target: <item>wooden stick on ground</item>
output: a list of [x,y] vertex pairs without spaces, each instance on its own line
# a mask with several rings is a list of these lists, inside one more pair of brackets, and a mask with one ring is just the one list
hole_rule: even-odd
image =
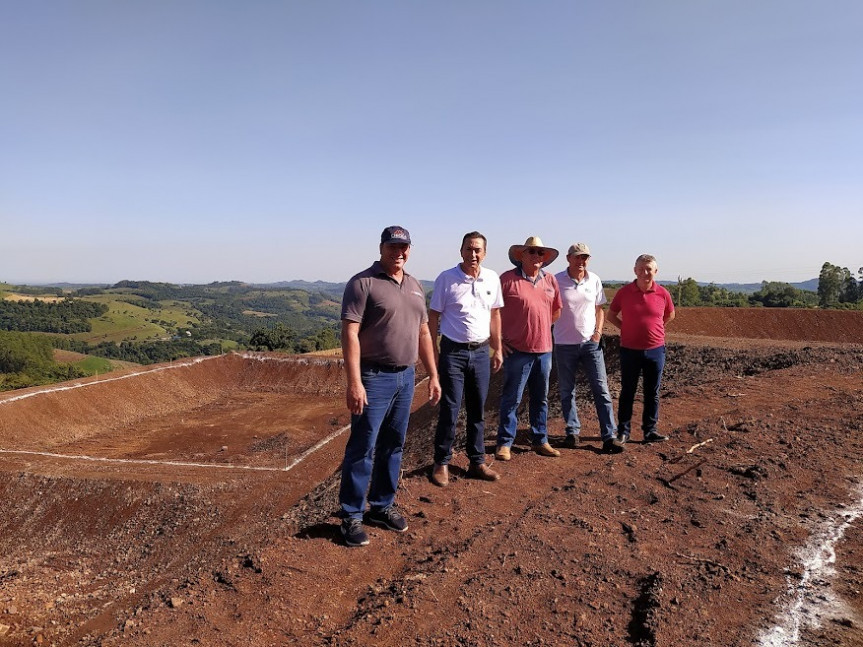
[[713,442],[714,438],[710,438],[702,442],[696,444],[689,448],[686,453],[689,454],[693,453],[694,450],[698,448]]

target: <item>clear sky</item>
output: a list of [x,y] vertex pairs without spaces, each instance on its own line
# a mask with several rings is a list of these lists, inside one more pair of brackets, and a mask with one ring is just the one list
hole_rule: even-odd
[[551,270],[561,270],[569,243],[587,241],[594,254],[590,267],[606,280],[629,279],[636,255],[650,252],[659,258],[660,279],[726,282],[800,281],[816,277],[824,261],[855,270],[863,264],[863,8],[861,0],[266,0],[0,0],[0,281],[20,283],[146,280],[196,284],[217,281],[345,280],[377,259],[380,230],[401,223],[415,240],[407,271],[428,280],[457,262],[462,234],[477,228],[489,237],[488,267],[509,270],[506,249],[533,234],[563,253]]

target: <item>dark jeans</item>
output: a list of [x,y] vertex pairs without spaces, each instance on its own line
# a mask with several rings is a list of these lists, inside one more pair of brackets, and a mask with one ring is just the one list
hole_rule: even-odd
[[396,372],[363,367],[361,376],[368,400],[362,414],[351,416],[351,433],[345,450],[339,498],[344,517],[361,518],[365,510],[367,499],[370,509],[377,510],[393,505],[400,475],[402,453],[414,391],[415,370],[413,365]]
[[639,378],[643,374],[643,399],[642,430],[645,435],[656,431],[659,413],[659,394],[661,378],[665,362],[666,352],[665,346],[645,350],[637,350],[620,347],[619,351],[621,371],[621,390],[618,409],[618,432],[629,438],[631,427],[632,410]]
[[489,345],[471,350],[442,336],[440,344],[439,373],[442,392],[438,422],[435,437],[434,463],[444,465],[450,462],[452,455],[452,446],[455,439],[457,421],[462,399],[464,395],[466,418],[466,452],[471,464],[481,464],[485,462],[484,432],[484,408],[489,388],[490,370]]

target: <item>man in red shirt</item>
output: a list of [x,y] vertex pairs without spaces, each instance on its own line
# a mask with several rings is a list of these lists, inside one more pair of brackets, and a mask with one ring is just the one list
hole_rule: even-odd
[[609,308],[608,321],[620,329],[621,390],[618,406],[618,441],[626,442],[630,436],[633,405],[639,378],[643,374],[643,397],[642,430],[644,434],[644,442],[655,442],[668,440],[668,436],[660,434],[657,428],[659,410],[659,389],[666,356],[665,341],[665,326],[675,318],[674,306],[670,293],[655,281],[658,266],[654,257],[644,253],[636,259],[634,270],[636,277],[635,281],[622,287],[615,295]]
[[554,276],[542,270],[559,256],[559,251],[544,246],[538,237],[529,237],[523,245],[510,246],[509,257],[515,268],[502,274],[500,278],[504,305],[501,314],[504,382],[501,395],[500,412],[495,457],[505,462],[511,458],[510,448],[515,439],[517,427],[517,409],[526,385],[529,390],[529,416],[533,449],[541,456],[557,457],[561,454],[548,443],[547,423],[549,379],[552,361],[552,324],[561,316],[562,304],[558,284]]

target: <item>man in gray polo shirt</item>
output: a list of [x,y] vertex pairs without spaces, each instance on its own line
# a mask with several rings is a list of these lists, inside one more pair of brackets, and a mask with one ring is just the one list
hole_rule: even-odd
[[347,379],[346,403],[351,415],[351,433],[345,450],[340,491],[340,501],[343,520],[340,530],[348,546],[365,546],[370,542],[362,524],[367,502],[369,509],[365,521],[399,532],[407,530],[407,522],[394,506],[400,471],[403,447],[414,393],[414,366],[419,356],[429,375],[429,399],[434,405],[439,401],[441,393],[425,305],[425,295],[420,283],[403,270],[410,253],[411,242],[409,232],[399,225],[385,228],[381,235],[380,260],[350,279],[345,289],[342,305],[342,349]]

